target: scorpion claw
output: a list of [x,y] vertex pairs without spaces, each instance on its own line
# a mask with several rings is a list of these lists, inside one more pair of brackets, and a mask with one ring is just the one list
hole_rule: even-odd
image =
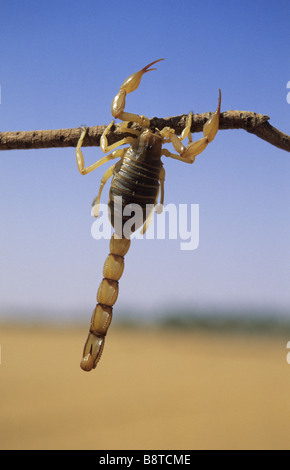
[[215,112],[211,117],[205,124],[203,129],[204,137],[207,138],[209,143],[212,142],[218,130],[219,126],[219,121],[221,105],[221,89],[219,89],[219,95],[218,104],[217,108]]
[[150,68],[152,69],[148,68],[155,64],[166,59],[162,58],[152,62],[146,66],[141,70],[144,73],[148,73],[146,72],[157,70],[156,68]]
[[128,94],[134,91],[139,87],[143,74],[144,74],[152,70],[157,70],[155,69],[150,69],[150,66],[164,59],[160,59],[156,61],[154,61],[143,68],[139,71],[130,75],[123,83],[121,86],[120,90],[122,90],[127,94]]
[[134,92],[139,86],[143,75],[148,72],[157,69],[150,67],[156,63],[161,61],[165,59],[159,59],[152,62],[137,72],[132,74],[124,81],[119,90],[119,91],[112,101],[111,110],[113,117],[120,119],[124,121],[131,121],[139,123],[145,127],[149,127],[150,123],[149,119],[146,119],[145,124],[143,119],[138,115],[130,113],[124,112],[126,96],[130,93]]

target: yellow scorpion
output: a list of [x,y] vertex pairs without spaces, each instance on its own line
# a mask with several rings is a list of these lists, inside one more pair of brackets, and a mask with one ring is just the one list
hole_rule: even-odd
[[[124,81],[112,102],[111,111],[114,118],[123,121],[120,131],[132,134],[109,146],[107,136],[115,121],[110,123],[102,134],[100,145],[103,152],[108,154],[89,167],[85,167],[84,157],[81,149],[86,133],[86,128],[82,128],[76,151],[77,168],[82,175],[86,175],[110,160],[118,158],[121,160],[109,167],[102,178],[99,192],[93,203],[93,214],[98,218],[100,201],[103,188],[107,181],[113,176],[109,196],[110,217],[114,232],[110,242],[110,253],[105,262],[103,270],[103,278],[97,294],[97,303],[92,316],[89,334],[84,348],[81,367],[85,372],[95,369],[102,355],[106,335],[112,319],[113,306],[118,298],[118,282],[124,272],[124,257],[130,248],[130,238],[124,237],[122,229],[128,219],[123,212],[123,208],[130,204],[137,204],[142,208],[143,217],[139,225],[135,224],[134,231],[141,227],[144,234],[153,216],[146,211],[147,204],[156,207],[160,189],[160,207],[164,201],[164,191],[165,171],[161,160],[161,156],[170,157],[192,165],[196,158],[214,138],[218,130],[221,102],[221,93],[220,89],[217,110],[206,122],[203,129],[203,136],[200,140],[193,142],[191,134],[192,112],[188,115],[185,126],[180,138],[176,135],[174,129],[166,127],[161,130],[150,128],[150,121],[146,116],[124,112],[126,96],[138,88],[144,74],[156,68],[149,68],[163,59],[159,59],[149,64],[137,72],[132,74]],[[177,154],[172,153],[161,146],[166,143],[172,143]],[[128,127],[130,122],[138,123],[141,127],[140,131],[134,130]],[[115,148],[129,143],[129,147],[115,150]],[[189,142],[186,147],[182,142],[187,136]]]

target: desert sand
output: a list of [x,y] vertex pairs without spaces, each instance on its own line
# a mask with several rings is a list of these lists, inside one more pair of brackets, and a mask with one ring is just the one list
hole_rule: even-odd
[[103,357],[97,369],[91,373],[83,373],[79,367],[83,344],[88,331],[80,329],[2,326],[0,330],[1,355],[0,376],[1,397],[0,408],[0,449],[75,449],[130,450],[259,449],[290,449],[290,367],[286,360],[286,346],[288,338],[245,335],[146,329],[125,329],[112,326],[108,336]]

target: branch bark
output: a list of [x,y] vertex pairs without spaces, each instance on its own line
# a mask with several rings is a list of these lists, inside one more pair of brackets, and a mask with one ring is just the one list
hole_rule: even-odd
[[[58,147],[76,147],[81,131],[80,127],[72,129],[44,130],[21,132],[8,132],[0,133],[0,150],[57,148]],[[248,111],[229,111],[221,113],[219,129],[223,130],[228,129],[242,129],[254,135],[283,150],[290,152],[290,137],[274,127],[268,122],[270,118],[268,116]],[[187,115],[181,115],[179,116],[164,118],[152,118],[150,124],[152,128],[162,129],[166,126],[171,126],[179,136],[184,128]],[[100,138],[106,126],[94,126],[88,128],[86,137],[83,146],[100,146]],[[194,133],[202,131],[204,124],[208,120],[212,113],[194,114],[191,132]],[[108,142],[111,144],[130,134],[118,133],[119,126],[117,123],[112,129],[108,136]],[[132,128],[138,129],[138,125],[132,124]]]

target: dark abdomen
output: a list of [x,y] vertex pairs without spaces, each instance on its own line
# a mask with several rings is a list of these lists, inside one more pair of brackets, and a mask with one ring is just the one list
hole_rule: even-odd
[[[138,157],[131,147],[127,152],[125,157],[116,164],[109,194],[109,204],[111,223],[114,228],[117,235],[122,235],[119,233],[122,227],[122,233],[125,223],[134,216],[134,221],[137,221],[132,226],[132,233],[143,225],[149,214],[148,210],[155,204],[158,192],[160,171],[162,163],[160,159],[156,160],[150,161],[150,154],[148,155],[147,162],[143,151],[142,158]],[[138,217],[136,217],[136,207],[131,206],[127,208],[128,212],[124,216],[124,208],[133,204],[137,204],[139,208]]]

